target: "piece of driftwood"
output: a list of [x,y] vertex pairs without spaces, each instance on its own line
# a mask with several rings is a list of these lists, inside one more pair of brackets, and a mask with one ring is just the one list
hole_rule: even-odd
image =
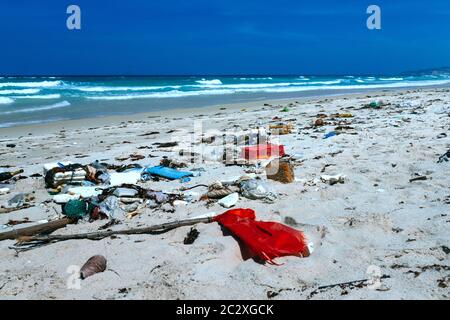
[[34,205],[30,204],[24,204],[24,205],[16,207],[10,208],[0,208],[0,214],[8,213],[20,210],[25,209],[32,207],[34,207]]
[[[339,283],[328,285],[319,286],[318,289],[321,290],[335,287],[339,286],[340,287],[345,286],[358,285],[363,284],[366,282],[370,281],[372,279],[363,279],[361,280],[357,280],[346,282]],[[390,276],[388,275],[383,275],[379,278],[382,279],[390,278]]]
[[66,235],[48,235],[25,237],[18,238],[18,245],[24,244],[25,245],[30,242],[36,242],[43,243],[60,241],[81,239],[98,240],[111,236],[120,235],[145,234],[159,234],[179,227],[192,225],[200,223],[208,223],[212,221],[212,218],[206,217],[207,218],[202,218],[182,220],[163,224],[146,227],[121,230],[112,230]]
[[74,222],[68,218],[63,218],[45,223],[38,224],[31,226],[22,228],[18,228],[10,231],[0,233],[0,241],[9,239],[11,240],[26,236],[33,236],[44,233],[49,233],[64,227],[68,224]]

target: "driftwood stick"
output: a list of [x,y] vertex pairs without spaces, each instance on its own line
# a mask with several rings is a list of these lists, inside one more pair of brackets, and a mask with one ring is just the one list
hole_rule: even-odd
[[68,224],[72,223],[73,221],[67,218],[63,218],[45,223],[42,223],[27,227],[22,228],[18,228],[7,232],[0,232],[0,241],[3,240],[11,239],[11,240],[26,236],[32,236],[43,233],[49,233],[58,229],[64,227]]
[[30,204],[25,204],[23,205],[18,207],[10,208],[0,208],[0,214],[8,213],[21,210],[24,209],[30,208],[35,206]]
[[201,218],[182,220],[163,224],[146,227],[111,231],[113,230],[94,232],[77,234],[65,235],[47,235],[41,236],[25,237],[20,240],[18,244],[25,244],[28,242],[44,242],[60,241],[80,239],[99,240],[110,236],[117,235],[146,234],[151,234],[164,232],[179,227],[192,225],[200,223],[208,223],[213,220],[209,217],[205,218]]
[[[357,284],[367,282],[371,280],[372,279],[360,279],[362,280],[357,280],[346,282],[339,283],[328,285],[319,286],[318,289],[321,290],[338,286],[345,286]],[[390,278],[390,276],[388,275],[383,275],[379,278],[382,279]]]

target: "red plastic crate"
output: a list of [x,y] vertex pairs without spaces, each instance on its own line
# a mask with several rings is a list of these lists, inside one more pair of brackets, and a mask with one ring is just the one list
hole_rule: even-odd
[[267,144],[260,144],[252,146],[242,147],[241,152],[241,158],[248,160],[263,159],[267,159],[271,157],[280,157],[285,155],[284,147],[283,145]]

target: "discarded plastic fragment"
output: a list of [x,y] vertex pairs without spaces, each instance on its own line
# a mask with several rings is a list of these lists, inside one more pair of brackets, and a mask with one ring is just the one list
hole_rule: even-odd
[[137,190],[129,188],[116,188],[113,194],[118,197],[135,197],[138,192]]
[[327,139],[331,137],[335,136],[338,134],[334,131],[332,131],[327,133],[326,133],[323,138],[323,139]]
[[98,187],[86,187],[82,186],[80,187],[72,187],[68,189],[68,193],[74,195],[78,195],[83,198],[88,198],[100,195],[102,192],[102,188]]
[[78,219],[83,217],[92,213],[94,209],[94,205],[87,201],[77,200],[69,200],[63,207],[63,214],[70,218]]
[[119,209],[118,198],[115,196],[109,196],[103,201],[99,204],[99,211],[103,214],[107,216],[111,219],[119,217],[118,216]]
[[66,203],[71,200],[78,200],[80,197],[80,195],[74,194],[58,194],[53,197],[53,200],[55,203],[62,204]]
[[183,171],[179,171],[175,169],[161,166],[156,166],[152,167],[148,167],[143,170],[142,175],[142,179],[144,180],[148,180],[152,175],[166,178],[172,180],[181,179],[181,178],[193,176],[193,172]]
[[239,194],[237,193],[232,193],[223,198],[218,201],[219,202],[217,203],[226,208],[229,208],[233,206],[238,202],[239,198]]
[[278,197],[265,182],[261,180],[255,179],[251,179],[249,180],[245,180],[241,182],[240,181],[241,195],[249,199],[255,200],[259,199],[266,200],[270,202],[274,201]]
[[338,175],[322,175],[321,178],[322,181],[330,185],[333,185],[339,183],[344,183],[345,181],[345,176],[341,174],[336,174]]
[[44,164],[43,169],[44,176],[48,171],[49,171],[54,168],[59,168],[73,164],[74,163],[70,161],[66,161],[64,162],[50,163]]
[[97,273],[103,272],[106,270],[107,262],[106,258],[104,256],[100,255],[95,255],[88,259],[86,263],[84,264],[80,270],[80,279],[84,279]]
[[241,241],[249,250],[253,257],[257,257],[272,264],[276,264],[273,260],[274,258],[291,255],[302,257],[306,257],[310,255],[303,233],[285,225],[275,222],[255,221],[255,212],[251,209],[233,209],[213,218],[213,220],[219,223]]
[[267,159],[271,157],[280,157],[285,155],[284,147],[283,145],[269,144],[261,144],[259,145],[243,147],[241,150],[241,158],[248,160],[263,159]]
[[124,172],[112,172],[110,175],[110,185],[113,186],[119,186],[123,184],[136,184],[140,179],[142,170],[140,169],[131,169],[131,170]]

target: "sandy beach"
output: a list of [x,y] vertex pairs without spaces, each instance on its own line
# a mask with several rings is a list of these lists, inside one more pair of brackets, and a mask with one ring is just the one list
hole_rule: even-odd
[[[86,165],[97,160],[116,165],[139,164],[145,167],[159,164],[163,156],[181,161],[180,150],[195,146],[201,148],[209,143],[200,141],[212,132],[225,132],[235,128],[267,128],[274,124],[292,124],[291,134],[271,135],[273,142],[283,145],[294,166],[295,182],[285,184],[267,179],[264,169],[257,166],[226,165],[217,161],[189,163],[186,169],[201,173],[187,181],[139,181],[138,186],[185,195],[189,192],[206,193],[208,188],[198,187],[187,192],[182,189],[201,184],[206,185],[244,175],[259,176],[277,195],[272,203],[240,197],[234,208],[252,208],[258,220],[281,222],[304,232],[307,239],[314,242],[314,250],[309,257],[301,258],[293,256],[277,258],[278,265],[262,264],[244,257],[236,239],[223,231],[217,223],[197,224],[198,238],[191,244],[182,243],[192,226],[182,227],[156,235],[122,235],[96,240],[71,240],[53,243],[23,251],[14,250],[15,240],[0,241],[0,299],[448,299],[450,276],[450,162],[438,163],[439,157],[450,149],[450,88],[437,88],[407,89],[323,97],[250,102],[201,108],[164,111],[123,116],[111,116],[0,129],[0,170],[11,171],[22,169],[24,178],[8,184],[9,193],[0,195],[0,207],[18,193],[32,193],[31,208],[0,214],[0,225],[7,225],[10,220],[51,221],[61,217],[61,205],[55,203],[45,186],[42,167],[45,163],[69,161]],[[124,213],[118,216],[119,224],[111,226],[111,230],[148,226],[212,213],[219,214],[227,210],[217,203],[197,199],[152,209],[144,206],[131,218]],[[74,266],[82,266],[92,255],[103,255],[107,260],[107,270],[74,284]],[[57,230],[53,234],[70,234],[96,231],[109,220],[82,221]],[[329,185],[320,177],[341,174],[343,182]],[[375,272],[381,278],[381,283],[353,282],[371,278]],[[0,233],[31,225],[22,223],[12,227],[5,226]],[[159,147],[157,143],[178,142],[175,147]],[[366,107],[373,101],[383,101],[379,108]],[[335,136],[323,139],[328,132],[337,132]],[[345,118],[333,114],[351,114]],[[199,127],[204,136],[198,136]]]

